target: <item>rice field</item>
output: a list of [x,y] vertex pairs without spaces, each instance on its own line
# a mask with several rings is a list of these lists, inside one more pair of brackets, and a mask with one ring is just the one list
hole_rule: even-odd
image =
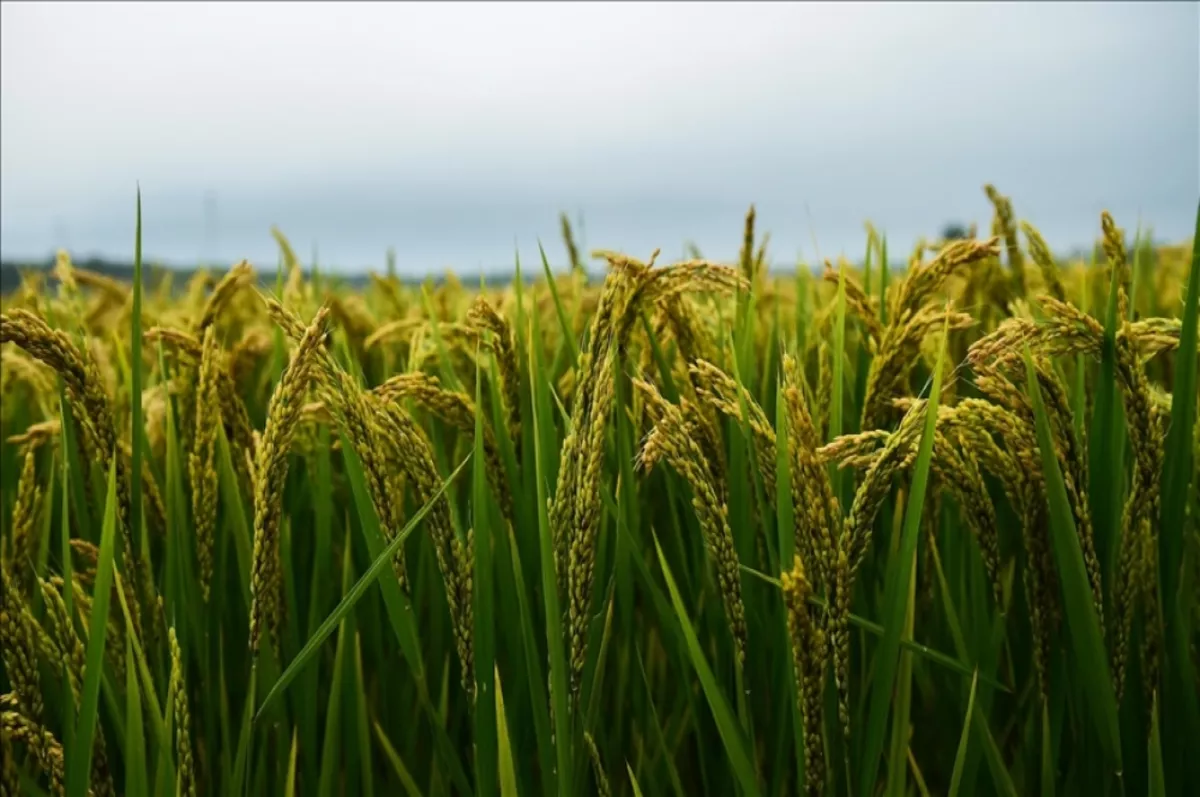
[[1200,240],[1162,247],[1103,213],[1090,261],[1062,260],[998,190],[987,187],[995,213],[961,241],[922,240],[903,253],[868,224],[861,258],[777,270],[750,208],[737,263],[579,252],[564,218],[564,264],[517,262],[514,282],[500,289],[453,277],[414,288],[383,272],[358,292],[299,260],[279,230],[280,266],[244,263],[179,284],[142,274],[140,199],[132,286],[57,261],[52,274],[28,273],[0,314],[3,791],[7,795],[856,795],[1181,795],[1200,782],[1200,425],[1196,424]]

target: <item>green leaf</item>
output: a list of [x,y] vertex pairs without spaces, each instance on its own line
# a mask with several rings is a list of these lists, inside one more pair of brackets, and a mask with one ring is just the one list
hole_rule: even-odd
[[237,476],[233,466],[230,447],[224,429],[219,427],[216,436],[216,464],[218,472],[221,499],[224,503],[227,527],[233,540],[238,572],[238,581],[245,606],[248,612],[251,605],[251,570],[252,546],[250,526],[242,499]]
[[[130,377],[131,439],[132,456],[131,467],[131,502],[130,523],[135,557],[142,546],[142,431],[145,427],[142,420],[142,365],[142,303],[143,299],[142,244],[142,216],[140,185],[137,190],[135,247],[133,292]],[[135,563],[126,563],[131,573]]]
[[286,797],[295,797],[296,785],[296,770],[298,747],[298,742],[297,729],[293,728],[289,757],[287,775],[284,792]]
[[[140,679],[141,692],[146,702],[146,707],[150,715],[156,740],[169,769],[174,769],[170,757],[172,749],[171,737],[168,731],[164,712],[158,701],[155,691],[155,686],[145,654],[137,635],[132,630],[127,633],[127,640],[131,643],[137,664],[137,673]],[[133,621],[127,597],[128,588],[124,583],[119,571],[113,568],[112,573],[116,588],[116,593],[126,627],[130,629],[134,628]]]
[[1056,778],[1056,766],[1048,703],[1043,703],[1042,710],[1042,749],[1041,772],[1041,794],[1045,797],[1054,797]]
[[881,323],[886,326],[888,322],[888,303],[887,298],[889,284],[890,272],[890,266],[887,251],[887,236],[883,234],[880,238],[880,319]]
[[[347,638],[349,634],[348,612],[338,623],[338,635],[331,678],[331,683],[325,716],[325,726],[320,757],[321,763],[320,772],[316,792],[319,797],[330,797],[334,792],[334,779],[342,769],[339,760],[342,754],[341,710],[343,693],[341,686],[345,662]],[[346,570],[349,571],[349,547],[347,545]],[[271,699],[269,694],[264,706]]]
[[569,322],[559,294],[557,286],[543,247],[539,239],[538,244],[544,271],[546,276],[548,287],[551,293],[557,315],[564,338],[569,348],[569,352],[572,362],[579,362],[579,347],[572,328]]
[[362,663],[361,636],[357,630],[354,637],[354,657],[353,666],[350,672],[353,678],[349,680],[349,690],[355,699],[355,745],[358,749],[360,773],[363,781],[360,794],[369,797],[374,794],[374,780],[371,748],[368,742],[369,737],[367,699],[367,692]]
[[493,692],[495,688],[495,652],[493,612],[494,608],[492,528],[489,507],[490,496],[485,466],[482,391],[482,380],[477,358],[476,363],[475,427],[473,472],[474,582],[473,588],[475,713],[475,774],[476,794],[485,797],[495,796],[497,785],[497,716]]
[[449,389],[460,391],[464,388],[453,366],[451,358],[440,331],[440,325],[436,322],[439,317],[432,303],[432,298],[428,289],[428,285],[423,285],[422,290],[422,301],[427,317],[431,319],[429,326],[440,366],[439,370],[445,383]]
[[1163,797],[1167,794],[1163,765],[1163,758],[1159,724],[1159,714],[1157,696],[1155,697],[1152,707],[1151,723],[1152,723],[1150,738],[1148,743],[1150,764],[1148,794],[1152,797]]
[[112,591],[114,554],[117,520],[116,469],[118,452],[114,451],[110,460],[107,494],[86,652],[86,666],[81,692],[81,705],[77,728],[74,735],[75,751],[67,762],[67,784],[66,793],[68,797],[82,797],[88,790],[93,745],[98,717],[98,704],[104,654],[108,628],[108,612]]
[[[645,669],[645,666],[641,651],[635,642],[635,659],[637,664],[641,682],[643,686],[649,711],[649,718],[654,738],[658,745],[666,764],[673,792],[678,797],[685,797],[685,791],[671,751],[667,743],[658,711]],[[643,574],[645,566],[641,559],[637,557],[634,561],[642,565],[638,572]],[[649,579],[648,573],[645,573],[647,585],[653,586]],[[654,595],[657,600],[662,598],[656,591]],[[667,611],[663,610],[661,614],[665,615]]]
[[637,779],[630,765],[626,762],[628,776],[629,776],[631,788],[635,797],[643,797],[643,794]]
[[[345,595],[333,611],[309,638],[300,652],[288,665],[267,694],[255,715],[255,722],[259,721],[272,702],[277,699],[301,670],[311,662],[324,642],[385,570],[392,574],[391,582],[397,586],[390,568],[391,558],[448,487],[465,468],[470,458],[469,454],[421,509],[413,515],[405,526],[375,557],[365,573]],[[353,455],[348,449],[350,444],[343,437],[343,450],[348,459]]]
[[[380,573],[384,569],[379,560],[389,549],[393,555],[416,526],[411,519],[403,531],[385,546],[380,522],[366,485],[365,472],[359,454],[345,434],[339,433],[347,475],[368,553],[380,567]],[[414,618],[410,603],[400,588],[399,579],[391,568],[379,582],[388,618],[402,651],[418,682],[424,681],[424,666]],[[414,519],[423,518],[448,485],[447,481]],[[451,479],[466,465],[465,459]]]
[[[971,712],[967,714],[975,726],[977,733],[981,738],[984,754],[992,774],[995,787],[998,793],[1007,797],[1016,797],[1017,793],[987,722],[987,717],[980,703],[976,701]],[[930,549],[947,621],[957,655],[964,661],[969,659],[966,642],[941,562],[938,546],[933,544]],[[1011,691],[979,671],[977,666],[971,679],[1006,692]],[[1003,630],[1003,614],[996,620],[996,627]]]
[[1122,770],[1120,734],[1117,705],[1106,651],[1063,478],[1056,455],[1050,424],[1044,404],[1033,360],[1026,345],[1025,358],[1028,392],[1034,408],[1037,435],[1049,506],[1050,534],[1054,556],[1058,569],[1066,611],[1067,627],[1077,675],[1095,724],[1095,729],[1106,758],[1119,778]]
[[497,735],[499,755],[498,773],[499,777],[499,790],[501,797],[519,797],[515,768],[504,702],[502,686],[498,668],[494,673],[495,681],[495,709],[497,720]]
[[925,424],[920,443],[900,541],[899,549],[887,574],[883,607],[885,613],[884,634],[875,658],[875,671],[860,776],[860,793],[867,797],[873,793],[900,653],[900,642],[903,636],[907,603],[902,599],[908,592],[918,545],[921,521],[931,464],[949,327],[948,313],[944,324],[929,398],[925,406]]
[[[901,648],[968,678],[973,677],[973,668],[964,663],[964,659],[958,659],[910,639],[902,639],[900,643]],[[884,627],[851,612],[849,616],[849,624],[877,637],[884,636]],[[744,565],[738,565],[743,571],[778,588],[780,584],[779,580]],[[1001,683],[981,674],[980,679],[982,683],[1006,693],[1011,693],[1011,689]],[[823,610],[827,608],[827,603],[824,599],[811,595],[808,603]]]
[[976,690],[978,682],[978,670],[972,680],[968,701],[966,715],[964,719],[958,747],[956,754],[948,793],[948,797],[957,797],[961,784],[964,766],[966,761],[970,735],[971,719],[974,710]]
[[384,752],[385,756],[391,764],[409,797],[423,797],[422,793],[407,768],[377,721],[373,725],[377,741]]
[[747,795],[759,795],[758,779],[752,760],[747,749],[738,723],[730,707],[722,694],[691,623],[667,561],[656,534],[654,540],[659,561],[686,645],[688,654],[699,679],[710,708],[728,758],[743,792]]
[[[525,578],[515,535],[508,529],[509,545],[519,616],[521,638],[524,650],[527,685],[539,760],[550,761],[554,755],[551,742],[549,708],[542,666],[542,658],[538,650],[532,613],[524,588]],[[544,783],[546,795],[553,794],[552,778],[545,778]]]
[[128,797],[145,797],[148,793],[142,708],[131,635],[126,635],[126,716],[125,789]]
[[[913,758],[908,744],[912,689],[912,653],[901,649],[894,708],[892,714],[892,735],[888,768],[888,794],[894,797],[904,797],[905,787],[906,763]],[[911,570],[906,604],[904,637],[911,638],[913,633],[916,589],[916,561],[915,556],[910,565]]]
[[558,784],[558,792],[561,797],[572,795],[571,729],[567,685],[568,675],[556,576],[554,552],[547,507],[547,446],[543,436],[553,431],[553,423],[545,397],[547,386],[541,371],[541,341],[536,329],[529,342],[531,349],[531,380],[534,386],[532,393],[535,448],[535,477],[537,501],[537,512],[546,634],[550,663],[550,682],[557,769],[553,774]]
[[[1178,783],[1195,782],[1200,776],[1200,758],[1187,754],[1183,740],[1196,738],[1200,731],[1200,708],[1196,688],[1197,678],[1190,641],[1195,639],[1195,627],[1189,622],[1190,592],[1183,591],[1182,564],[1186,557],[1184,547],[1185,527],[1189,525],[1187,507],[1189,490],[1194,489],[1196,468],[1192,449],[1196,419],[1197,373],[1197,339],[1200,322],[1200,211],[1198,207],[1191,263],[1189,271],[1179,348],[1175,356],[1175,374],[1169,431],[1166,440],[1159,529],[1159,601],[1166,627],[1164,705],[1172,708],[1162,716],[1172,781]],[[1196,514],[1192,511],[1190,529],[1197,529]]]

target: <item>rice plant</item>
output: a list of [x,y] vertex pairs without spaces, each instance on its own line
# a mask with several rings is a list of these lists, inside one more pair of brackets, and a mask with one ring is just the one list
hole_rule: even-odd
[[995,211],[987,237],[919,241],[902,265],[889,260],[887,238],[868,225],[863,258],[776,268],[749,209],[735,263],[595,251],[589,268],[563,215],[564,265],[516,266],[513,282],[498,289],[455,277],[406,285],[389,269],[358,291],[300,261],[279,229],[280,269],[272,276],[245,262],[174,285],[169,276],[143,274],[139,199],[131,286],[78,268],[61,252],[51,273],[29,271],[0,313],[0,555],[3,569],[0,779],[5,795],[674,795],[1185,794],[1200,781],[1200,424],[1196,424],[1200,245],[1157,246],[1103,213],[1091,262],[1059,257],[1008,197],[985,186]]

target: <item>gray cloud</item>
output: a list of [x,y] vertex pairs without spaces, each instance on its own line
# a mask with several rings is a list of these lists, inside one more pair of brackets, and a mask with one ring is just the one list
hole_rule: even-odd
[[[1095,236],[1102,207],[1132,229],[1140,218],[1168,239],[1189,236],[1200,191],[1200,7],[1196,4],[675,4],[138,4],[121,5],[9,4],[0,13],[0,248],[5,256],[42,256],[56,246],[128,257],[132,244],[134,182],[144,189],[147,252],[182,263],[206,256],[274,264],[269,226],[278,223],[303,253],[317,241],[323,257],[349,268],[378,263],[391,243],[408,271],[506,266],[517,242],[531,261],[540,235],[557,256],[557,211],[585,214],[587,245],[675,255],[690,238],[713,257],[734,256],[745,206],[754,201],[780,261],[811,253],[813,231],[824,256],[859,253],[868,217],[889,231],[899,251],[950,219],[987,219],[981,183],[993,180],[1056,246],[1080,245]],[[206,239],[204,196],[217,196],[216,240]]]

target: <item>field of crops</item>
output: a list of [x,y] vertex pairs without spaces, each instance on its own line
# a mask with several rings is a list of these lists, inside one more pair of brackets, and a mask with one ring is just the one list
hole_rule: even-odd
[[63,253],[52,275],[29,273],[0,314],[3,791],[7,795],[859,795],[1183,794],[1200,782],[1200,528],[1197,337],[1200,242],[1158,247],[1104,213],[1092,262],[1061,261],[1005,197],[988,187],[995,214],[963,240],[921,242],[901,255],[868,226],[862,259],[774,269],[750,209],[737,263],[675,262],[597,251],[592,279],[564,221],[565,265],[517,263],[517,280],[502,290],[472,287],[467,276],[414,288],[382,273],[357,293],[298,259],[279,231],[280,263],[201,274],[184,286],[140,275],[131,286],[74,267]]

